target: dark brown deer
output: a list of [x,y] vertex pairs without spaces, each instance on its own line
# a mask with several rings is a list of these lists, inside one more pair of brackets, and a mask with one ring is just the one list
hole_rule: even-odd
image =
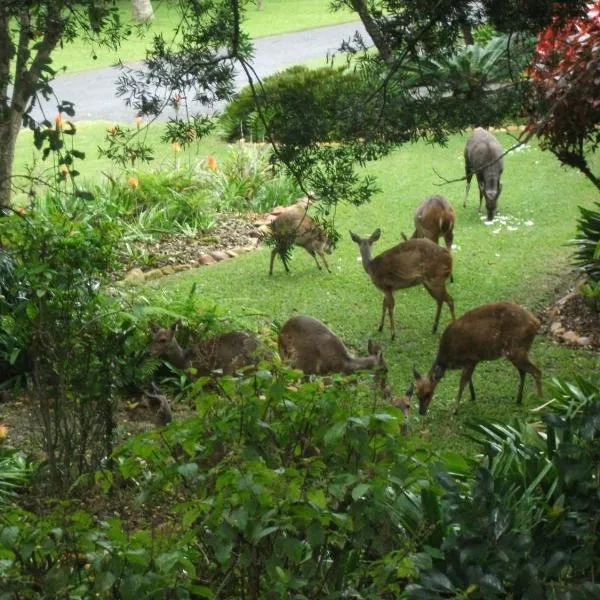
[[165,359],[178,369],[184,370],[192,367],[196,370],[195,377],[208,375],[214,371],[219,370],[227,374],[256,363],[259,359],[260,343],[256,337],[244,331],[234,331],[201,340],[195,343],[188,349],[183,349],[179,344],[176,338],[176,332],[180,325],[179,321],[169,328],[162,328],[153,323],[149,324],[154,334],[149,350],[150,355]]
[[462,369],[456,405],[455,415],[458,410],[464,387],[468,382],[472,401],[476,400],[472,380],[473,371],[479,362],[499,359],[505,356],[519,372],[520,382],[516,403],[521,403],[526,372],[534,376],[538,396],[542,397],[541,378],[541,371],[529,360],[528,353],[540,324],[533,314],[519,305],[509,302],[495,302],[478,307],[466,313],[447,327],[441,336],[437,356],[427,376],[423,377],[413,368],[417,395],[419,402],[419,414],[425,415],[436,387],[448,369]]
[[475,129],[466,144],[464,152],[466,179],[467,183],[464,204],[465,208],[473,173],[477,178],[480,196],[479,210],[481,210],[482,198],[486,199],[487,221],[493,220],[502,188],[500,180],[503,172],[502,147],[494,136],[486,130],[480,127]]
[[430,240],[437,244],[440,237],[444,238],[446,248],[450,251],[453,243],[453,233],[455,221],[455,213],[447,198],[441,195],[435,195],[426,198],[419,204],[415,212],[414,222],[415,226],[415,230],[412,236],[413,239],[421,238],[425,238]]
[[314,259],[319,270],[323,270],[317,259],[317,254],[320,256],[327,271],[331,273],[324,253],[331,254],[332,249],[331,242],[324,230],[307,214],[308,203],[307,199],[302,199],[295,204],[285,209],[270,225],[270,234],[273,245],[270,261],[269,275],[272,275],[275,257],[279,254],[285,269],[289,274],[288,261],[288,255],[290,248],[294,245],[303,247]]
[[422,284],[438,304],[432,332],[436,333],[443,303],[446,301],[454,321],[455,316],[453,299],[447,292],[445,283],[452,271],[452,258],[450,252],[427,239],[413,239],[405,241],[383,252],[372,259],[370,246],[380,238],[381,232],[378,228],[369,238],[362,238],[350,231],[351,238],[360,248],[363,266],[375,286],[384,293],[383,305],[379,331],[383,329],[386,311],[388,311],[393,340],[395,336],[394,311],[395,302],[393,294],[397,289],[407,288]]

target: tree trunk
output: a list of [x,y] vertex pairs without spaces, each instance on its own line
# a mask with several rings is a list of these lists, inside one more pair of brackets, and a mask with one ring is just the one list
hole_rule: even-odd
[[139,22],[147,22],[152,20],[154,15],[151,0],[132,0],[132,17],[134,21]]
[[389,46],[377,23],[372,17],[366,4],[365,0],[349,0],[349,2],[352,7],[358,14],[366,30],[370,36],[380,55],[383,60],[389,64],[392,60],[392,54]]
[[0,147],[0,209],[10,207],[11,203],[11,193],[13,166],[17,138],[20,128],[22,115],[14,110],[8,110],[8,118],[0,120]]

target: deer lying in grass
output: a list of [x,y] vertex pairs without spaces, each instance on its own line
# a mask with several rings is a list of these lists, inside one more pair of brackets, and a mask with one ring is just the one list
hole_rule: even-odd
[[293,367],[301,370],[306,374],[321,374],[339,373],[350,374],[358,370],[374,369],[385,398],[400,409],[407,417],[410,407],[410,395],[399,398],[394,397],[386,382],[387,366],[384,360],[382,351],[379,345],[369,340],[368,345],[369,356],[363,357],[355,357],[351,356],[342,340],[322,322],[310,316],[299,315],[291,318],[283,325],[279,333],[278,342],[279,352],[282,359],[289,362]]
[[293,245],[301,246],[313,257],[319,270],[323,270],[317,259],[317,254],[320,256],[327,271],[331,272],[325,257],[325,253],[331,254],[332,250],[331,242],[324,230],[307,214],[308,200],[304,199],[291,206],[286,208],[270,225],[272,243],[274,247],[271,253],[269,275],[272,275],[275,257],[279,254],[285,269],[289,273],[288,263],[289,251]]
[[234,331],[201,340],[192,345],[189,349],[183,349],[179,344],[176,338],[176,334],[181,322],[177,321],[171,328],[162,328],[153,323],[149,324],[153,332],[153,338],[148,352],[153,356],[163,358],[179,369],[183,370],[193,367],[196,372],[192,378],[208,375],[218,369],[226,375],[242,368],[256,363],[259,359],[260,343],[256,337],[244,331]]
[[530,373],[535,380],[538,397],[542,397],[541,372],[529,359],[528,354],[540,323],[527,309],[510,302],[495,302],[478,307],[466,313],[447,327],[441,337],[437,356],[427,376],[423,377],[413,368],[416,390],[419,401],[419,414],[425,415],[436,387],[448,369],[462,369],[456,404],[455,415],[458,411],[460,401],[465,385],[469,384],[471,399],[475,401],[475,392],[472,381],[473,372],[479,362],[493,360],[504,357],[508,359],[520,373],[520,383],[517,396],[517,403],[521,403],[526,372]]
[[388,311],[393,340],[395,336],[394,311],[395,302],[393,294],[397,289],[407,288],[422,284],[438,304],[432,332],[437,332],[442,305],[446,301],[454,321],[455,317],[453,298],[447,293],[445,281],[452,273],[452,258],[450,252],[427,239],[413,239],[405,241],[372,258],[371,253],[371,245],[380,238],[381,232],[378,228],[369,238],[362,238],[350,231],[351,238],[360,248],[363,266],[375,286],[384,293],[383,305],[379,331],[383,329],[386,311]]

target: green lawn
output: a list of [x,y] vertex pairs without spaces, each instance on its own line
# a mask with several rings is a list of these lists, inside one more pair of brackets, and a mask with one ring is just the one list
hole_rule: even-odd
[[[219,266],[186,272],[151,284],[158,294],[181,295],[188,293],[193,282],[205,300],[219,304],[225,312],[261,314],[264,320],[284,321],[296,312],[309,314],[325,321],[356,351],[365,354],[368,337],[382,340],[395,389],[400,394],[410,385],[412,364],[425,373],[435,356],[439,335],[430,334],[436,304],[421,286],[396,292],[397,339],[392,343],[387,325],[382,335],[376,331],[381,308],[382,294],[374,288],[360,264],[356,245],[348,238],[348,228],[366,235],[381,226],[383,234],[375,249],[379,252],[398,242],[401,231],[411,232],[413,209],[425,195],[442,192],[449,197],[457,212],[455,263],[455,283],[449,286],[459,315],[482,303],[502,299],[516,301],[539,313],[563,283],[569,270],[567,241],[573,237],[578,204],[589,205],[596,197],[596,192],[578,172],[562,169],[553,157],[532,146],[506,157],[503,193],[500,202],[500,216],[508,218],[505,224],[484,225],[477,212],[478,195],[473,185],[467,208],[463,210],[464,182],[439,187],[433,168],[449,179],[462,176],[464,137],[454,136],[446,149],[421,144],[407,146],[386,159],[368,167],[369,173],[378,176],[382,191],[370,205],[360,208],[344,207],[338,211],[337,225],[344,236],[330,261],[333,274],[317,272],[311,257],[302,250],[296,251],[289,276],[278,262],[273,278],[267,275],[269,252],[267,247]],[[538,403],[533,393],[533,381],[528,377],[523,408],[515,405],[518,377],[516,370],[504,360],[479,365],[473,380],[480,399],[474,405],[466,399],[459,417],[452,416],[459,372],[449,371],[437,390],[428,416],[422,420],[413,410],[412,427],[440,447],[457,447],[463,444],[464,422],[473,416],[508,420],[514,414],[528,414]],[[598,367],[598,354],[560,347],[541,335],[536,338],[531,357],[542,368],[545,387],[555,376],[571,377],[577,373],[590,374]],[[440,330],[449,322],[449,314],[444,306]],[[498,135],[505,148],[511,143],[507,135]]]
[[[64,49],[59,49],[53,54],[54,68],[59,69],[66,65],[69,73],[109,66],[119,61],[128,62],[144,59],[147,44],[154,35],[162,34],[167,41],[172,39],[173,32],[178,23],[178,13],[166,2],[154,1],[155,15],[150,30],[140,37],[141,29],[135,27],[131,34],[116,53],[105,48],[92,48],[80,40],[65,44]],[[248,5],[243,29],[253,38],[266,36],[330,25],[356,20],[356,15],[348,10],[332,12],[329,8],[329,0],[264,0],[262,10],[258,11],[254,3]],[[131,0],[118,0],[123,20],[127,24],[131,24]]]
[[[399,242],[401,231],[411,234],[414,208],[425,195],[442,192],[450,199],[458,215],[455,232],[454,270],[455,282],[449,286],[459,315],[482,303],[502,299],[517,301],[539,314],[566,281],[569,271],[569,249],[565,243],[574,236],[577,205],[591,205],[598,193],[577,171],[561,168],[555,158],[532,145],[506,156],[498,223],[486,226],[477,212],[478,193],[474,182],[466,209],[462,207],[465,185],[461,182],[439,187],[434,169],[448,179],[462,177],[464,136],[453,136],[445,149],[420,143],[406,146],[382,161],[368,165],[368,173],[377,176],[381,191],[367,207],[339,207],[336,223],[343,237],[330,260],[333,274],[317,271],[311,257],[302,250],[295,251],[288,276],[278,260],[273,277],[268,276],[269,249],[263,248],[218,266],[189,271],[149,284],[147,293],[182,298],[196,282],[197,292],[210,304],[218,304],[224,313],[246,316],[249,326],[285,320],[297,312],[309,314],[325,321],[358,353],[365,354],[368,337],[382,340],[393,386],[400,394],[410,385],[412,364],[425,373],[434,359],[439,335],[430,334],[436,304],[421,286],[396,292],[397,339],[392,343],[388,324],[381,335],[376,331],[383,297],[373,286],[359,261],[358,249],[348,236],[348,228],[366,235],[381,226],[383,236],[374,248],[377,253]],[[463,444],[464,423],[471,417],[495,418],[506,422],[513,414],[526,414],[539,403],[533,394],[533,381],[528,377],[523,408],[514,404],[519,374],[506,360],[478,365],[473,381],[480,397],[476,405],[469,402],[467,393],[459,417],[452,416],[459,372],[449,371],[437,390],[427,417],[422,420],[414,409],[411,428],[441,447],[457,447]],[[530,357],[542,369],[545,388],[555,376],[566,377],[598,371],[598,354],[561,347],[541,335],[537,337]],[[80,168],[84,178],[97,180],[102,172],[112,172],[110,164],[96,157],[96,148],[108,123],[81,123],[75,146],[86,151],[89,157]],[[152,168],[172,169],[175,156],[169,144],[159,144],[160,127],[155,127],[149,135],[160,150]],[[195,150],[202,161],[209,152],[222,159],[229,147],[215,136],[203,140]],[[25,131],[19,140],[17,173],[30,152],[30,133]],[[446,306],[440,321],[440,333],[450,320]],[[505,148],[512,142],[508,134],[497,134]],[[182,162],[196,159],[181,153],[176,158]]]

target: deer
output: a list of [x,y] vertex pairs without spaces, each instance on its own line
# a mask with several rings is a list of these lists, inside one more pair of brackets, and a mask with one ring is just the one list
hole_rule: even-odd
[[478,127],[473,132],[466,144],[464,152],[466,180],[466,192],[463,206],[465,208],[473,174],[476,174],[480,195],[479,211],[481,211],[482,198],[485,198],[488,221],[493,221],[496,212],[498,200],[502,189],[500,180],[503,172],[502,147],[494,136],[485,129]]
[[383,391],[383,395],[407,417],[409,412],[412,389],[400,398],[395,397],[387,383],[387,368],[380,345],[368,339],[368,357],[352,357],[342,340],[322,322],[315,318],[305,315],[297,315],[286,321],[279,331],[278,340],[279,353],[282,359],[290,363],[292,367],[303,371],[305,375],[315,374],[321,375],[335,373],[351,374],[359,370],[375,370],[378,383]]
[[447,198],[441,195],[434,195],[426,198],[419,204],[415,212],[414,220],[415,230],[411,239],[426,238],[438,244],[440,236],[444,238],[446,248],[450,251],[453,243],[453,233],[455,221],[455,213]]
[[243,367],[255,364],[258,358],[259,342],[256,337],[244,331],[233,331],[200,340],[188,349],[182,348],[176,338],[176,334],[182,322],[178,321],[169,328],[163,328],[153,323],[149,324],[154,335],[149,350],[149,355],[165,359],[178,369],[183,370],[193,367],[195,371],[191,378],[208,375],[216,370],[220,370],[225,374],[230,374]]
[[359,246],[363,266],[373,283],[384,295],[379,331],[383,330],[386,312],[390,315],[391,339],[395,340],[394,306],[395,307],[394,291],[422,284],[437,303],[437,310],[433,326],[432,333],[437,332],[442,306],[444,302],[448,305],[453,321],[455,318],[454,301],[447,291],[445,282],[452,273],[452,258],[450,252],[427,239],[410,239],[386,250],[372,259],[371,247],[380,237],[382,231],[378,228],[367,238],[362,238],[350,230],[351,239]]
[[302,198],[296,204],[286,208],[270,225],[270,235],[273,245],[270,261],[269,275],[273,275],[273,268],[275,257],[279,255],[288,274],[289,272],[288,261],[290,248],[294,245],[304,248],[314,259],[318,269],[323,270],[317,258],[319,254],[327,271],[331,273],[329,266],[325,257],[325,253],[331,254],[332,250],[331,240],[326,233],[307,213],[308,205],[308,198]]
[[541,372],[530,360],[528,355],[534,338],[540,326],[540,322],[531,312],[517,304],[510,302],[502,301],[482,305],[466,313],[449,325],[442,334],[436,358],[427,376],[423,378],[413,366],[416,393],[419,401],[419,414],[426,414],[435,389],[447,370],[462,369],[454,414],[458,413],[460,402],[464,388],[468,382],[472,402],[476,399],[472,378],[475,368],[479,362],[494,360],[505,357],[519,370],[520,380],[516,402],[521,405],[526,373],[530,373],[535,380],[537,395],[542,398]]

